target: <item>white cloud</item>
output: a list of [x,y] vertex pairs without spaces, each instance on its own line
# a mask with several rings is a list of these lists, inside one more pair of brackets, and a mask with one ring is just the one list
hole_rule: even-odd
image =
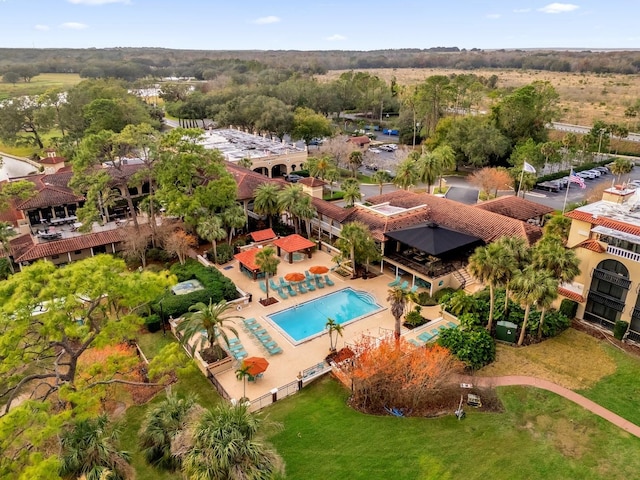
[[524,8],[520,9],[514,9],[513,12],[516,13],[527,13],[531,11],[531,9],[529,8]]
[[335,34],[325,38],[327,39],[325,40],[332,41],[340,41],[345,40],[348,38],[344,36],[339,34]]
[[268,24],[277,23],[281,21],[280,17],[274,16],[265,16],[267,17],[262,17],[257,19],[253,21],[253,23],[258,24]]
[[498,19],[502,16],[499,14],[488,14],[487,13],[486,18],[491,19]]
[[539,9],[538,10],[544,13],[553,14],[563,13],[570,12],[576,10],[581,7],[577,6],[579,5],[571,4],[555,3],[551,3]]
[[60,27],[64,29],[78,30],[82,30],[88,28],[88,25],[82,23],[76,22],[66,22],[60,25]]
[[66,0],[70,3],[78,5],[83,5],[96,6],[116,3],[129,4],[131,0]]
[[46,25],[43,25],[39,24],[34,26],[35,29],[41,31],[46,31],[50,30],[50,27]]

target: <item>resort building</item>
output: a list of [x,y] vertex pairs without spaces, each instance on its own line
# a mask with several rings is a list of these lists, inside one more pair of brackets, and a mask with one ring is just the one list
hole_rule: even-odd
[[562,295],[579,303],[577,317],[599,325],[608,330],[612,330],[616,321],[621,320],[629,323],[627,338],[640,342],[640,285],[637,281],[640,277],[640,192],[634,189],[618,185],[604,191],[602,200],[576,209],[565,215],[572,220],[567,246],[574,249],[581,263],[581,273],[571,285],[565,285],[559,290]]

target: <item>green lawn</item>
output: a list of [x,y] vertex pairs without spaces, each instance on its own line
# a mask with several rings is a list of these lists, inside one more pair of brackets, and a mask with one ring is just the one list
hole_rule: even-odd
[[458,422],[453,415],[436,419],[416,418],[377,417],[360,414],[346,406],[348,392],[334,380],[325,378],[294,396],[279,402],[265,411],[270,420],[282,422],[284,430],[271,436],[270,440],[286,461],[288,479],[315,479],[338,478],[361,479],[517,479],[624,479],[635,477],[640,466],[640,440],[554,394],[530,388],[514,387],[500,388],[499,395],[505,406],[505,412],[491,414],[469,411],[466,419]]
[[44,93],[48,90],[55,89],[67,89],[79,83],[83,79],[77,74],[51,73],[43,73],[33,78],[30,82],[26,83],[21,81],[15,84],[0,82],[0,101],[8,98],[26,95],[38,95]]

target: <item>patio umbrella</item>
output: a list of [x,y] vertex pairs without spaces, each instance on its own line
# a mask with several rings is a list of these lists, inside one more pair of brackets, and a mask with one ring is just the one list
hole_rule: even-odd
[[320,265],[318,266],[313,266],[309,268],[309,272],[315,274],[324,274],[328,272],[329,270],[329,268],[325,266]]
[[305,279],[305,275],[303,273],[297,272],[291,272],[293,273],[289,273],[284,276],[285,280],[289,281],[290,282],[299,282]]
[[248,368],[248,374],[254,377],[262,373],[266,370],[269,365],[269,363],[265,358],[261,357],[249,357],[243,360],[243,367]]

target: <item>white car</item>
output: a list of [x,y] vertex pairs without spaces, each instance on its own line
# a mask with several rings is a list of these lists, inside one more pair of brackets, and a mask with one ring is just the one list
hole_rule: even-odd
[[378,154],[381,153],[381,150],[377,148],[369,148],[368,151],[374,153]]

